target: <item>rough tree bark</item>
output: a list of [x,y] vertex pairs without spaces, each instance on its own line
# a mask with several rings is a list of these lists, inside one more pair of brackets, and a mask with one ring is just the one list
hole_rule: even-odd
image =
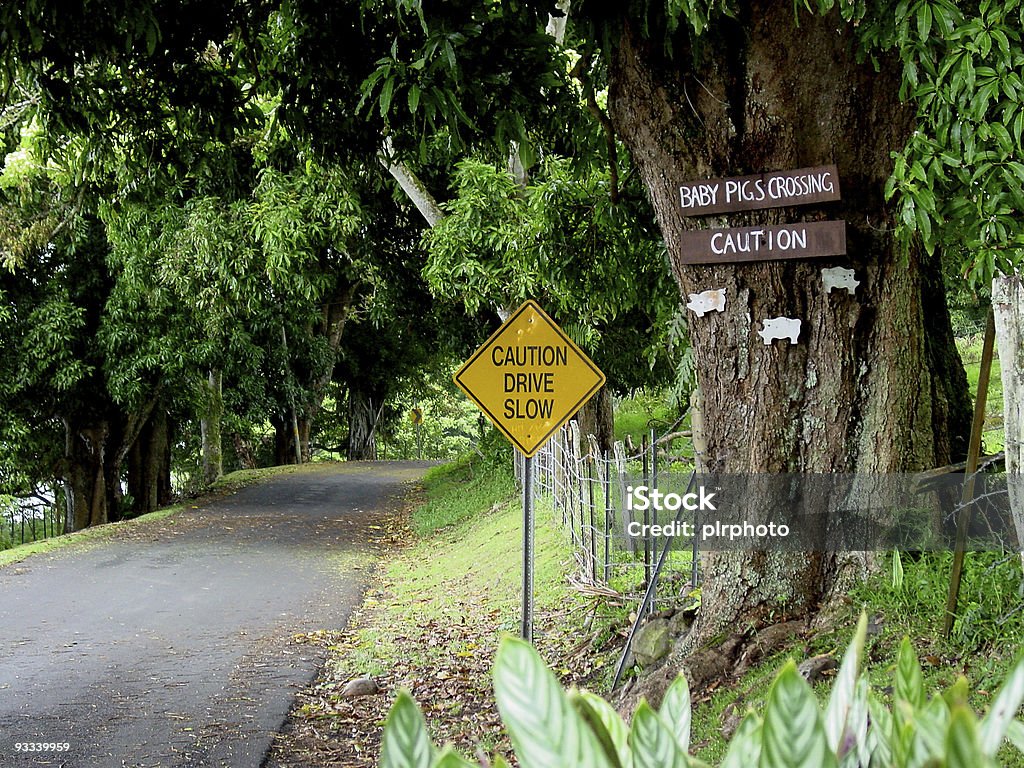
[[[145,513],[171,501],[170,471],[171,446],[167,412],[160,406],[160,393],[158,389],[151,398],[130,414],[125,414],[112,401],[88,415],[64,418],[65,434],[65,454],[59,468],[60,476],[65,483],[67,513],[65,530],[72,531],[119,520],[126,514]],[[123,479],[131,500],[130,509],[124,497]]]
[[271,415],[269,420],[274,429],[274,465],[288,465],[297,463],[295,435],[295,423],[293,422],[291,409],[282,413]]
[[109,469],[115,449],[112,445],[110,424],[106,419],[82,425],[65,418],[66,444],[62,473],[69,490],[69,508],[67,532],[80,530],[96,525],[101,525],[116,519],[116,508],[117,500],[112,485],[108,481]]
[[[631,151],[654,206],[681,294],[725,287],[727,311],[692,319],[690,331],[701,389],[708,469],[723,472],[892,472],[944,465],[964,450],[970,425],[966,378],[955,351],[937,260],[915,250],[904,258],[889,233],[894,223],[883,201],[883,186],[891,171],[890,152],[901,149],[913,126],[913,110],[898,100],[899,68],[884,60],[880,72],[856,60],[854,39],[837,14],[823,19],[802,12],[796,27],[793,2],[764,0],[743,4],[738,20],[721,19],[696,52],[679,42],[671,59],[662,40],[646,40],[637,25],[627,21],[611,58],[609,108],[616,129]],[[681,655],[734,627],[761,627],[781,615],[814,615],[856,573],[869,566],[868,555],[744,553],[706,555],[700,616]],[[824,209],[783,209],[698,219],[682,217],[679,184],[697,179],[803,167],[836,162],[842,182],[842,201]],[[684,230],[729,225],[775,224],[825,218],[845,219],[849,228],[847,258],[702,266],[688,265],[678,243]],[[762,319],[782,315],[804,319],[798,345],[779,342],[766,346],[756,334]],[[853,267],[862,283],[855,294],[822,291],[821,267]]]
[[347,453],[347,460],[377,460],[376,437],[376,429],[380,405],[370,393],[352,386],[349,391],[349,435]]
[[597,438],[599,446],[602,451],[611,451],[614,441],[614,415],[612,397],[608,387],[602,387],[589,401],[582,406],[576,417],[582,437],[593,435]]
[[127,491],[133,500],[133,513],[145,514],[169,503],[171,499],[171,433],[167,411],[162,408],[156,407],[127,454]]

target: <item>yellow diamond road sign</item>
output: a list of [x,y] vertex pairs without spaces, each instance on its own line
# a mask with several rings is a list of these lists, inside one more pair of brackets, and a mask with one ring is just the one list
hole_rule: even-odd
[[455,375],[455,381],[505,435],[528,457],[532,457],[553,433],[605,384],[605,376],[534,301],[528,300],[465,362]]

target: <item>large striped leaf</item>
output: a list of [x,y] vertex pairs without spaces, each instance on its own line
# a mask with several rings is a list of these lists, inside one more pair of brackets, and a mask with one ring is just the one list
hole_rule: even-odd
[[499,710],[510,735],[521,768],[550,768],[554,766],[598,768],[612,768],[596,737],[572,705],[559,683],[529,643],[508,637],[502,643],[497,656],[494,672],[494,687]]
[[605,699],[587,691],[579,691],[572,699],[580,714],[592,729],[604,748],[611,764],[617,768],[630,768],[632,761],[628,739],[629,729],[617,712]]
[[669,727],[645,701],[641,701],[634,714],[629,736],[634,768],[688,768],[689,762],[685,753],[680,749],[675,735]]
[[895,728],[895,719],[890,710],[873,696],[868,697],[868,708],[871,724],[868,732],[867,741],[872,759],[872,764],[883,765],[893,765],[894,743],[896,739]]
[[759,763],[761,752],[761,737],[763,724],[759,716],[750,711],[743,719],[730,741],[727,753],[719,768],[752,768]]
[[842,745],[844,733],[849,730],[847,726],[855,699],[858,674],[861,664],[867,628],[867,615],[862,612],[853,638],[845,654],[828,701],[825,714],[825,729],[830,748],[838,754]]
[[973,713],[965,706],[957,706],[952,711],[949,729],[946,740],[945,768],[987,768],[993,765],[992,759],[987,757],[982,754],[978,736],[977,720]]
[[1024,754],[1024,722],[1015,719],[1008,724],[1006,737],[1020,753]]
[[811,689],[797,670],[795,663],[791,659],[778,675],[771,688],[764,716],[762,753],[760,759],[760,768],[837,768],[836,754],[829,746],[818,705]]
[[381,768],[431,768],[435,758],[435,750],[429,737],[422,714],[412,697],[405,691],[400,691],[388,715],[382,741]]
[[919,716],[915,718],[915,732],[911,752],[912,759],[923,763],[930,758],[938,759],[942,755],[950,719],[950,711],[945,701],[940,697],[934,697],[925,706]]
[[461,756],[448,745],[438,756],[432,767],[433,768],[479,768],[479,766],[468,761]]
[[994,757],[1005,738],[1010,724],[1016,716],[1024,699],[1024,659],[1020,659],[1016,664],[1002,686],[991,708],[982,721],[980,731],[980,745],[984,754]]
[[[916,653],[908,637],[904,637],[898,653],[894,686],[895,710],[906,717],[910,717],[910,712],[920,709],[924,705],[926,698],[922,674]],[[899,706],[901,701],[910,706],[909,710]]]
[[687,680],[683,674],[679,674],[666,692],[659,713],[663,721],[667,723],[672,730],[681,749],[685,753],[689,751],[691,728],[691,698]]
[[846,718],[842,743],[837,751],[841,768],[861,768],[870,764],[871,746],[872,742],[869,734],[868,681],[863,675],[858,680],[853,693],[853,699]]

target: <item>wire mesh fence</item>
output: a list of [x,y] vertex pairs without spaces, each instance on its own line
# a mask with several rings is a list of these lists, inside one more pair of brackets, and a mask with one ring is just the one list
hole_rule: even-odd
[[[646,611],[683,603],[699,582],[697,551],[671,551],[659,575],[656,566],[659,556],[657,542],[650,534],[650,527],[670,521],[658,519],[655,509],[634,510],[629,502],[632,483],[656,487],[659,473],[692,474],[692,466],[669,455],[665,443],[653,431],[642,440],[638,450],[618,440],[611,451],[602,451],[595,436],[582,436],[576,421],[571,421],[554,435],[534,458],[535,490],[538,501],[560,520],[570,540],[577,565],[575,580],[581,590],[639,602],[653,585]],[[645,533],[639,536],[626,535],[631,523],[640,523]],[[661,437],[680,435],[670,430]]]

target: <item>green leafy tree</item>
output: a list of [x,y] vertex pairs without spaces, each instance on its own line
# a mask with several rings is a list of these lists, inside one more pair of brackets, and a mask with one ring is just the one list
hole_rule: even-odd
[[608,170],[591,170],[578,174],[567,159],[551,158],[544,161],[523,188],[510,173],[475,159],[460,161],[455,172],[455,196],[443,206],[446,216],[423,236],[430,255],[424,273],[436,295],[462,301],[471,313],[489,306],[513,308],[528,297],[540,301],[574,341],[582,346],[608,376],[609,386],[592,404],[606,406],[608,419],[603,420],[585,406],[586,428],[609,449],[612,438],[609,389],[620,393],[649,384],[662,385],[670,380],[678,350],[663,342],[678,309],[678,297],[665,268],[663,245],[639,188],[618,189],[613,202]]

